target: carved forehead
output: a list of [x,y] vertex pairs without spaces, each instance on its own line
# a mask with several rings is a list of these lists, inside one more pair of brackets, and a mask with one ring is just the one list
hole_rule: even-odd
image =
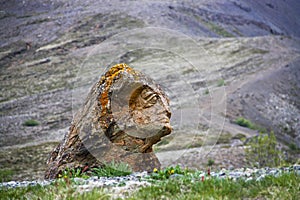
[[139,87],[132,91],[131,98],[129,99],[135,99],[139,97],[146,99],[151,98],[149,97],[153,97],[155,96],[157,98],[164,98],[159,92],[155,91],[156,90],[146,85],[143,85]]
[[132,95],[144,95],[152,93],[154,94],[155,93],[153,89],[150,87],[146,85],[143,85],[139,87],[134,90]]

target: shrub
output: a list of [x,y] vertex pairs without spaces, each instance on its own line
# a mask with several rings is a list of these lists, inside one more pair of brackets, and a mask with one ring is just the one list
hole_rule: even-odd
[[38,121],[31,119],[30,120],[26,120],[23,124],[25,126],[36,126],[40,124]]
[[251,121],[246,119],[242,117],[238,117],[240,118],[236,119],[235,123],[241,126],[249,128],[253,130],[258,130],[258,131],[266,133],[267,131],[267,129],[263,127],[261,127],[252,123]]
[[277,144],[276,138],[273,132],[269,133],[271,134],[264,134],[260,133],[255,139],[250,141],[249,144],[249,148],[245,149],[246,155],[246,156],[250,162],[255,162],[258,166],[255,167],[276,167],[282,164],[282,152],[278,150],[276,146]]
[[213,161],[215,160],[209,159],[207,165],[210,166],[214,165],[215,162]]
[[238,117],[240,118],[236,119],[235,123],[236,121],[236,125],[237,124],[241,126],[246,127],[251,129],[255,129],[255,125],[250,121],[242,117]]
[[209,93],[209,89],[206,89],[204,93],[206,95],[210,94]]

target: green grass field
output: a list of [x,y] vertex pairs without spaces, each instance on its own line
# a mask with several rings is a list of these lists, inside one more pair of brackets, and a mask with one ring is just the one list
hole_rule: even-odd
[[[284,173],[276,177],[274,176],[267,176],[263,179],[259,181],[252,180],[248,181],[241,179],[238,180],[214,178],[206,175],[205,177],[199,176],[199,171],[190,172],[176,168],[162,171],[158,171],[149,176],[149,181],[153,185],[145,187],[139,189],[133,193],[127,195],[126,199],[184,199],[269,199],[297,199],[300,195],[300,175],[293,172],[289,173]],[[62,178],[47,186],[33,186],[14,188],[0,188],[0,199],[85,199],[111,199],[113,195],[101,188],[95,188],[88,192],[80,192],[72,178]],[[174,173],[181,175],[174,178],[169,176]]]

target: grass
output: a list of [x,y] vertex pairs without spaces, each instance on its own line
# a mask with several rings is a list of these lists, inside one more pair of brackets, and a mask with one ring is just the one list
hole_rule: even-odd
[[232,136],[232,134],[230,133],[222,133],[219,137],[217,141],[217,144],[226,144],[230,143]]
[[235,37],[234,35],[227,31],[225,30],[227,29],[222,28],[222,27],[212,23],[210,23],[208,24],[210,29],[217,34],[223,37]]
[[117,163],[113,161],[110,163],[106,163],[104,167],[97,168],[93,168],[93,174],[94,176],[103,177],[108,177],[123,176],[130,175],[132,172],[132,170],[128,164],[124,163]]
[[193,14],[189,12],[185,13],[189,15],[192,14],[192,16],[198,20],[201,24],[203,24],[209,29],[213,32],[220,36],[225,37],[236,37],[231,33],[229,32],[224,28],[220,25],[217,24],[212,21],[205,20],[203,19],[198,15]]
[[168,167],[162,170],[157,170],[159,169],[154,168],[153,172],[150,177],[151,177],[151,179],[161,180],[165,180],[169,178],[170,178],[171,175],[176,174],[182,175],[186,175],[190,172],[189,171],[188,169],[182,169],[177,165],[176,167],[170,166],[172,167]]
[[[99,188],[96,188],[91,191],[87,192],[80,192],[76,190],[74,178],[82,178],[86,179],[90,177],[87,173],[83,172],[80,168],[76,169],[67,169],[63,171],[61,175],[59,175],[60,178],[50,185],[44,187],[39,185],[35,186],[22,187],[14,188],[0,188],[0,199],[92,199],[110,199],[110,195],[103,192],[103,189]],[[127,164],[123,163],[117,163],[113,161],[113,162],[105,164],[105,166],[101,168],[92,168],[92,175],[100,177],[104,177],[125,176],[131,174],[132,172],[131,168]],[[0,176],[8,177],[9,171],[4,171],[0,171]],[[8,181],[8,179],[4,179],[3,181]]]
[[38,126],[40,123],[38,121],[31,119],[30,120],[26,120],[23,124],[25,126]]
[[[154,169],[147,179],[152,185],[138,189],[134,193],[128,194],[125,190],[126,199],[212,199],[297,199],[300,195],[300,175],[293,172],[288,173],[284,173],[278,176],[267,176],[263,179],[259,181],[252,180],[248,181],[242,179],[234,180],[227,178],[222,179],[210,176],[210,171],[204,174],[200,171],[193,171],[177,167],[171,167],[161,170]],[[76,183],[70,178],[61,178],[47,186],[32,186],[13,188],[4,188],[0,187],[0,199],[7,199],[71,199],[110,199],[109,190],[105,192],[103,188],[95,188],[91,191],[86,192],[78,190]],[[171,176],[176,173],[178,176]]]
[[117,163],[113,161],[111,163],[107,163],[103,166],[101,167],[93,168],[90,170],[85,170],[80,168],[72,169],[67,168],[60,174],[57,176],[60,178],[71,180],[74,178],[79,178],[88,179],[92,174],[92,176],[103,177],[113,177],[130,175],[132,172],[132,170],[128,164],[124,163]]
[[203,141],[199,139],[196,141],[194,141],[190,144],[186,145],[186,147],[184,149],[198,148],[203,146]]
[[224,79],[220,79],[217,83],[217,87],[220,87],[225,85],[225,80]]
[[240,140],[244,142],[246,139],[246,135],[242,134],[243,133],[239,133],[235,135],[231,138],[233,139],[237,139]]
[[11,180],[14,173],[12,170],[8,169],[0,169],[0,182],[6,182]]
[[66,179],[67,177],[68,179],[73,178],[82,178],[86,179],[90,177],[86,174],[88,173],[82,172],[84,171],[79,168],[75,169],[70,169],[68,168],[66,169],[62,172],[63,173],[58,176]]
[[[278,177],[268,176],[264,179],[260,181],[251,180],[253,181],[239,180],[235,181],[228,179],[208,178],[196,181],[188,177],[173,179],[168,179],[148,187],[142,188],[126,199],[248,199],[246,198],[255,199],[264,199],[268,198],[275,199],[297,199],[300,194],[300,176],[294,173],[284,174]],[[282,192],[287,191],[289,192]]]
[[67,182],[60,180],[59,180],[48,186],[39,186],[41,185],[24,187],[12,188],[4,188],[0,187],[0,199],[4,200],[19,199],[34,199],[38,200],[47,199],[83,199],[89,200],[100,199],[107,200],[105,199],[110,199],[108,194],[104,193],[102,189],[96,188],[91,191],[87,192],[80,193],[79,191],[76,191],[76,187],[74,187],[71,185],[67,184]]
[[226,29],[221,26],[214,23],[210,21],[204,21],[202,20],[203,23],[213,32],[220,36],[225,37],[236,37],[231,33],[226,30]]

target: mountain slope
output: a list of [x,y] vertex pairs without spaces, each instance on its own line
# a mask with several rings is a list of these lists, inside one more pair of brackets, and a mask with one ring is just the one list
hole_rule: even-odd
[[[22,170],[33,168],[38,156],[36,151],[30,151],[26,162],[20,158],[18,149],[22,147],[37,149],[52,149],[67,131],[72,120],[72,116],[84,98],[85,93],[106,68],[118,62],[124,62],[150,76],[164,88],[171,99],[173,133],[158,149],[162,151],[204,146],[208,147],[194,157],[173,162],[192,162],[203,164],[205,156],[216,149],[223,148],[212,146],[218,142],[220,136],[226,142],[225,146],[230,147],[236,145],[235,136],[242,134],[248,137],[256,135],[257,131],[241,127],[232,122],[238,117],[242,116],[269,130],[274,130],[278,138],[286,143],[294,142],[299,146],[299,80],[299,38],[300,34],[299,17],[299,0],[275,1],[240,1],[236,0],[176,1],[157,1],[153,0],[133,1],[112,0],[100,1],[93,0],[83,1],[65,1],[60,0],[46,1],[1,1],[0,20],[1,25],[0,38],[0,146],[3,157],[0,161],[5,167],[18,166]],[[243,158],[231,156],[232,148],[219,159],[230,159],[231,163],[245,164],[237,161]],[[41,124],[33,127],[23,126],[24,122],[30,119],[37,120]],[[36,176],[40,176],[44,164],[37,169]],[[166,161],[167,156],[162,156],[162,162]],[[44,151],[41,160],[46,160]],[[17,162],[9,162],[14,157]],[[180,159],[181,153],[176,157]]]

